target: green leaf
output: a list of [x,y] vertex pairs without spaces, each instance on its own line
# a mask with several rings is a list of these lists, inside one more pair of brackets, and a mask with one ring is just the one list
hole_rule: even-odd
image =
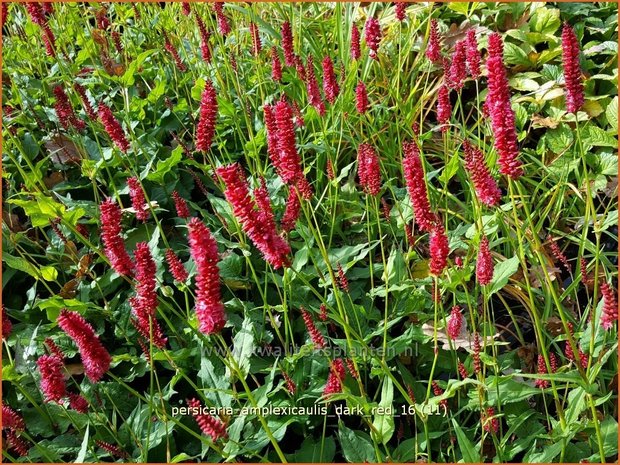
[[153,181],[159,184],[164,184],[164,176],[168,173],[181,162],[183,153],[183,147],[179,145],[173,150],[171,154],[167,159],[158,161],[157,166],[154,172],[148,174],[146,178],[148,180]]
[[81,447],[76,458],[75,463],[84,463],[85,461],[86,455],[88,448],[89,438],[89,428],[90,424],[86,424],[86,428],[82,442]]
[[550,129],[544,136],[547,147],[553,152],[557,154],[563,153],[569,148],[572,143],[574,138],[573,133],[567,125],[561,125],[556,128]]
[[[376,435],[376,441],[386,445],[393,434],[395,429],[394,419],[392,414],[380,413],[382,414],[376,414],[373,423],[373,427],[377,430],[372,433]],[[383,411],[386,412],[392,409],[393,393],[393,383],[390,377],[385,377],[382,388],[381,399],[379,403],[379,407],[383,408]]]
[[599,146],[611,147],[618,148],[618,142],[616,138],[612,135],[607,133],[602,129],[592,124],[588,124],[582,128],[581,134],[584,145]]
[[324,441],[316,440],[311,437],[306,437],[301,446],[295,453],[289,456],[289,461],[292,463],[331,463],[335,455],[336,447],[335,440],[331,437],[327,437]]
[[608,122],[611,127],[612,131],[611,133],[617,135],[618,121],[618,96],[615,96],[608,105],[605,112]]
[[47,197],[42,194],[36,194],[36,200],[21,200],[17,199],[9,200],[8,203],[22,207],[27,215],[29,216],[33,227],[49,226],[51,220],[64,217],[66,209],[64,205],[54,201],[51,197]]
[[549,9],[545,7],[540,7],[535,10],[529,22],[531,31],[536,32],[549,34],[553,34],[557,31],[561,24],[560,15],[560,11],[557,9]]
[[57,270],[51,266],[45,266],[38,269],[23,257],[15,257],[7,253],[2,253],[2,261],[6,263],[8,267],[28,274],[38,280],[43,279],[47,281],[55,281],[58,274]]
[[346,427],[342,421],[339,421],[339,430],[338,434],[344,456],[349,463],[376,463],[376,458],[373,446],[371,441],[367,434],[359,431],[354,431]]
[[481,461],[479,453],[475,449],[474,445],[466,435],[454,418],[452,420],[453,426],[455,430],[458,443],[460,448],[463,455],[463,459],[465,463],[478,463]]
[[238,333],[234,336],[233,343],[232,356],[236,361],[240,370],[244,377],[249,373],[250,367],[250,359],[253,353],[255,347],[252,321],[250,318],[246,317],[243,322],[242,326]]
[[455,152],[450,158],[450,159],[443,169],[441,175],[437,178],[444,184],[448,182],[458,172],[459,164],[459,157]]
[[497,292],[503,288],[508,282],[509,278],[518,270],[519,266],[519,260],[517,256],[515,256],[500,263],[495,266],[494,271],[493,278],[490,284],[489,296]]
[[532,64],[526,52],[521,48],[514,44],[510,42],[506,42],[504,45],[505,49],[504,55],[505,63],[512,65],[520,65],[529,67]]

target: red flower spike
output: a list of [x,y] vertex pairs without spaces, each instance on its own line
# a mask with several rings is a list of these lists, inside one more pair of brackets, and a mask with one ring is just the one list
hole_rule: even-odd
[[225,37],[230,33],[231,29],[228,19],[225,15],[223,11],[223,3],[221,2],[214,3],[214,8],[216,13],[218,28],[219,32]]
[[493,259],[490,253],[489,244],[488,240],[484,235],[480,242],[476,265],[476,277],[479,284],[483,286],[488,284],[492,281],[494,269]]
[[408,223],[406,223],[404,227],[405,231],[405,235],[408,245],[411,247],[415,246],[415,238],[413,234],[413,230],[412,226]]
[[350,47],[351,55],[352,59],[357,60],[361,57],[360,33],[360,32],[356,25],[353,23],[351,33],[351,43]]
[[97,114],[92,105],[86,93],[86,89],[78,83],[74,83],[74,88],[80,97],[85,111],[88,117],[92,120],[97,120]]
[[390,222],[390,217],[391,207],[387,202],[383,196],[381,199],[382,214],[386,222]]
[[395,15],[397,19],[399,22],[403,22],[406,18],[406,8],[407,4],[403,1],[399,1],[395,3]]
[[440,125],[443,125],[441,129],[443,133],[449,129],[448,122],[449,124],[452,111],[448,87],[444,84],[439,88],[436,113],[437,115],[437,120]]
[[111,456],[123,458],[128,458],[128,454],[124,451],[118,446],[100,440],[96,440],[95,443],[101,448],[108,452]]
[[200,46],[201,54],[202,58],[205,63],[210,63],[212,56],[211,50],[209,45],[210,33],[207,29],[201,17],[197,14],[195,14],[196,21],[200,36],[201,40]]
[[124,51],[123,47],[120,33],[117,31],[112,31],[111,34],[112,40],[117,51],[119,55],[123,55]]
[[60,359],[62,360],[65,358],[65,354],[62,351],[55,343],[50,337],[49,337],[44,340],[44,343],[47,347],[50,353],[50,354],[54,355]]
[[324,396],[340,393],[342,392],[342,384],[346,376],[345,368],[342,359],[336,359],[331,365],[330,373],[325,387],[323,393]]
[[452,307],[451,313],[447,321],[447,333],[449,337],[453,340],[457,339],[461,332],[465,318],[461,312],[461,308],[457,305]]
[[282,79],[282,64],[276,48],[274,45],[271,50],[271,54],[272,78],[279,83]]
[[603,299],[603,307],[601,317],[601,322],[602,326],[605,330],[609,330],[613,327],[613,323],[618,320],[618,303],[614,289],[606,282],[603,282],[600,287],[601,294]]
[[407,393],[409,397],[412,404],[415,404],[416,402],[416,401],[413,389],[410,385],[408,385],[406,386],[407,390]]
[[250,30],[252,41],[252,49],[254,56],[258,56],[262,49],[262,43],[260,38],[258,26],[252,22],[250,25]]
[[551,352],[549,353],[550,363],[551,373],[555,373],[557,371],[558,365],[558,359],[555,353]]
[[286,372],[282,371],[282,374],[285,381],[285,385],[290,394],[293,395],[296,393],[296,385],[292,379]]
[[486,412],[482,419],[483,428],[487,433],[497,434],[499,430],[499,423],[498,419],[494,417],[495,413],[494,408],[490,407],[486,409]]
[[369,102],[366,88],[365,84],[361,81],[359,81],[356,87],[356,108],[358,113],[362,114],[366,112],[369,108]]
[[277,144],[279,156],[278,164],[275,165],[279,175],[285,183],[291,186],[297,186],[304,199],[307,200],[312,196],[312,190],[306,179],[301,165],[301,161],[296,147],[295,130],[293,119],[293,111],[291,107],[287,102],[279,101],[274,108],[274,115],[277,128]]
[[337,277],[338,287],[342,290],[347,293],[349,292],[349,283],[345,273],[340,263],[338,263],[337,268]]
[[459,360],[457,364],[458,370],[460,375],[463,380],[467,379],[469,376],[469,374],[463,363]]
[[147,205],[143,190],[141,185],[137,178],[133,177],[129,177],[127,181],[130,197],[132,202],[132,206],[135,211],[136,218],[142,222],[146,222],[150,215],[150,212]]
[[467,75],[466,60],[466,44],[464,40],[462,40],[456,43],[449,70],[449,77],[448,81],[453,89],[459,92],[462,88]]
[[297,221],[300,215],[301,205],[298,194],[294,190],[290,190],[286,205],[286,209],[281,221],[281,230],[284,232],[288,232],[294,229]]
[[33,23],[42,26],[47,23],[43,9],[41,4],[37,2],[26,2],[25,5]]
[[7,447],[13,449],[22,457],[27,456],[30,448],[27,443],[12,430],[6,430]]
[[483,153],[476,147],[465,140],[463,143],[465,158],[465,167],[469,174],[473,184],[478,200],[486,206],[496,206],[499,202],[501,198],[501,191],[491,174],[486,164]]
[[8,317],[4,304],[2,306],[2,338],[6,340],[9,336],[11,332],[12,328],[12,324]]
[[325,106],[323,102],[318,84],[315,74],[312,55],[307,57],[306,78],[306,83],[309,101],[310,104],[316,109],[320,116],[324,116],[326,111]]
[[480,75],[480,69],[481,55],[478,49],[478,43],[476,37],[475,29],[472,28],[467,31],[466,42],[466,61],[467,69],[470,75],[473,79],[477,79]]
[[436,222],[431,229],[429,241],[430,255],[429,269],[431,274],[435,276],[439,276],[447,264],[447,259],[449,252],[449,248],[448,239],[443,226],[440,222]]
[[382,36],[381,28],[378,20],[373,17],[369,17],[365,25],[364,31],[366,44],[370,50],[369,54],[372,59],[377,59],[377,52],[379,44],[381,40]]
[[336,76],[334,71],[332,59],[327,55],[322,61],[323,79],[323,90],[327,101],[332,104],[334,103],[340,91]]
[[78,312],[70,311],[63,309],[57,319],[58,325],[76,344],[80,353],[86,376],[94,383],[100,380],[109,368],[111,363],[111,357],[107,350],[104,348],[92,327]]
[[426,52],[426,57],[432,62],[438,64],[442,59],[441,53],[440,36],[438,30],[438,24],[436,20],[432,18],[430,29],[430,34]]
[[164,33],[164,48],[172,57],[178,70],[183,73],[187,71],[187,67],[183,63],[177,50],[170,40],[167,34]]
[[499,172],[513,179],[519,178],[523,173],[521,163],[518,159],[518,146],[515,125],[515,116],[511,106],[508,80],[503,62],[503,45],[501,37],[496,33],[492,33],[489,37],[489,56],[487,60],[488,94],[486,103],[490,118],[494,137],[494,145],[498,154]]
[[139,332],[148,341],[153,339],[153,345],[159,348],[163,348],[167,341],[155,317],[158,304],[155,275],[157,267],[152,257],[148,244],[145,242],[136,243],[136,248],[134,253],[136,265],[136,296],[130,298],[130,304],[135,318],[134,325]]
[[66,395],[66,387],[63,374],[64,372],[64,365],[62,359],[54,355],[44,355],[38,358],[37,363],[41,376],[41,388],[46,402],[60,402]]
[[182,10],[183,15],[188,16],[191,14],[191,6],[189,2],[181,2]]
[[25,423],[23,419],[17,412],[7,405],[2,404],[2,429],[4,430],[23,431],[25,428]]
[[585,285],[586,285],[590,282],[589,277],[587,270],[587,261],[582,257],[580,257],[580,264],[581,282]]
[[559,261],[568,273],[572,273],[572,267],[569,262],[566,256],[562,251],[556,241],[556,240],[551,237],[547,237],[551,241],[550,246],[551,252],[554,258]]
[[196,133],[195,146],[197,151],[207,152],[211,146],[215,133],[218,110],[218,105],[216,96],[216,92],[211,82],[207,81],[201,98],[200,111],[200,115]]
[[169,270],[175,280],[179,282],[185,282],[188,277],[188,273],[183,264],[173,250],[169,249],[166,252],[166,262],[167,260]]
[[355,367],[353,360],[347,357],[346,362],[347,368],[349,372],[353,378],[359,380],[359,374]]
[[176,211],[179,218],[183,218],[185,219],[190,217],[190,212],[187,204],[184,198],[180,196],[180,194],[176,190],[172,192],[172,196],[175,206]]
[[562,56],[566,95],[566,108],[568,113],[575,113],[583,106],[584,100],[584,91],[581,76],[582,74],[579,61],[580,47],[573,28],[565,21],[562,31]]
[[221,300],[220,275],[217,263],[219,259],[217,244],[207,227],[197,218],[192,218],[188,224],[190,253],[196,265],[196,297],[195,308],[200,331],[206,334],[218,333],[224,326],[226,322],[224,306]]
[[256,202],[251,198],[247,181],[239,165],[235,163],[227,166],[218,168],[217,173],[222,179],[226,185],[225,196],[233,208],[233,212],[241,224],[244,231],[250,238],[255,245],[262,253],[265,259],[276,269],[289,264],[290,245],[277,234],[275,223],[266,219],[274,216],[262,214],[256,209]]
[[98,116],[103,125],[105,130],[114,143],[123,153],[127,153],[130,147],[130,145],[127,139],[123,128],[113,114],[109,107],[102,103],[98,104]]
[[328,320],[327,308],[325,304],[321,304],[320,306],[319,315],[319,319],[324,322]]
[[311,315],[305,308],[301,307],[300,306],[300,310],[309,335],[316,349],[324,349],[326,346],[326,342],[323,336],[320,332],[316,327]]
[[88,413],[89,403],[82,395],[73,393],[69,393],[69,407],[79,413]]
[[[539,353],[537,360],[537,374],[548,374],[547,369],[545,361],[543,356]],[[543,389],[548,388],[550,384],[548,380],[536,379],[535,382],[535,386]]]
[[378,194],[381,188],[381,178],[379,157],[371,145],[364,143],[358,147],[358,175],[360,183],[367,194],[374,196]]
[[290,22],[287,21],[282,24],[281,31],[281,43],[285,59],[285,65],[289,67],[295,66],[295,54],[293,48],[293,38],[291,26]]
[[328,158],[326,168],[328,179],[331,181],[335,179],[335,174],[333,164],[331,160],[329,159]]
[[61,86],[57,85],[52,89],[56,99],[56,101],[54,105],[57,116],[62,126],[67,130],[74,126],[78,130],[84,129],[85,125],[84,121],[78,119],[75,114],[68,97]]
[[202,408],[200,401],[193,399],[188,399],[187,402],[188,406],[192,409],[192,413],[195,419],[203,433],[211,437],[214,442],[221,438],[225,438],[228,436],[226,430],[226,425],[218,419],[206,414],[199,413]]
[[416,142],[404,143],[403,151],[404,149],[403,167],[406,184],[409,195],[414,212],[416,222],[422,231],[431,231],[433,225],[435,221],[435,215],[432,213],[428,197],[424,172],[418,146]]
[[112,268],[120,275],[131,276],[133,272],[134,265],[125,248],[124,242],[121,236],[121,222],[122,214],[118,205],[111,199],[107,199],[100,205],[101,219],[101,234],[104,245],[104,251],[111,264]]

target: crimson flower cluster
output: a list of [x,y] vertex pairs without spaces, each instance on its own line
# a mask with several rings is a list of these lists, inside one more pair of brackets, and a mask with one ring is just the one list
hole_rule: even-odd
[[318,83],[316,78],[312,55],[307,57],[306,78],[306,83],[309,100],[309,103],[316,109],[320,116],[324,116],[326,109],[323,101],[321,95]]
[[91,326],[78,312],[62,309],[57,320],[58,325],[76,344],[80,353],[86,376],[94,383],[100,380],[109,368],[111,363],[111,356],[103,346]]
[[416,222],[421,230],[427,232],[431,230],[435,220],[435,216],[432,212],[428,198],[424,172],[418,146],[416,142],[409,142],[404,145],[404,150],[403,167],[406,184],[414,212]]
[[147,205],[144,193],[142,187],[140,183],[136,177],[130,177],[127,181],[130,197],[132,202],[132,206],[135,211],[136,218],[142,222],[146,222],[150,215],[150,212]]
[[569,113],[576,113],[582,106],[584,102],[584,95],[583,84],[581,78],[581,70],[579,62],[579,56],[580,50],[577,38],[573,29],[568,23],[564,23],[562,31],[562,58],[565,84],[566,102],[566,108]]
[[460,334],[462,329],[465,322],[465,318],[461,312],[461,308],[458,306],[453,306],[449,317],[447,321],[447,335],[453,340],[457,339]]
[[287,21],[282,24],[281,29],[282,46],[285,59],[285,65],[289,67],[295,66],[295,55],[293,47],[293,38],[291,26],[290,22]]
[[432,18],[430,28],[430,34],[426,51],[426,57],[432,62],[437,64],[441,63],[442,59],[441,50],[440,37],[438,29],[438,25],[437,20],[433,19]]
[[499,172],[513,179],[519,178],[523,173],[521,163],[518,159],[518,148],[515,124],[515,116],[511,106],[508,80],[503,62],[503,42],[498,33],[492,33],[489,37],[489,56],[487,60],[488,90],[486,105],[491,121],[491,125],[494,136],[494,145],[498,154]]
[[361,39],[359,30],[355,24],[352,24],[351,37],[351,41],[350,48],[351,56],[354,60],[358,60],[361,56],[361,47],[360,43]]
[[603,282],[600,287],[601,294],[603,298],[603,308],[601,318],[601,322],[604,329],[609,331],[613,326],[613,322],[618,320],[618,302],[613,288],[607,283]]
[[487,237],[483,236],[480,242],[476,265],[476,276],[477,280],[480,285],[487,285],[492,281],[494,269],[493,260],[490,253],[489,244]]
[[323,88],[326,100],[333,105],[340,91],[336,76],[334,72],[333,63],[330,57],[326,56],[322,61],[323,77]]
[[342,393],[342,384],[346,376],[346,372],[345,368],[344,363],[341,359],[337,359],[332,362],[327,382],[322,395],[327,396],[333,394]]
[[123,129],[119,122],[114,116],[110,108],[106,105],[102,103],[99,103],[98,108],[98,114],[106,132],[119,149],[124,153],[125,153],[129,150],[130,146]]
[[196,266],[196,297],[195,308],[200,331],[206,334],[212,334],[220,331],[226,323],[224,306],[221,300],[221,292],[219,280],[219,269],[217,265],[219,258],[216,242],[207,227],[197,218],[192,218],[188,223],[190,252]]
[[366,193],[373,196],[378,194],[381,188],[381,183],[380,164],[379,157],[373,147],[370,144],[364,143],[358,147],[358,175],[360,183]]
[[37,363],[41,376],[41,389],[47,402],[59,402],[67,395],[65,382],[64,379],[64,365],[62,359],[56,355],[52,354],[53,355],[44,355],[38,358]]
[[377,60],[377,52],[379,44],[381,40],[382,34],[380,25],[378,20],[374,17],[369,17],[365,25],[364,34],[365,32],[365,39],[366,43],[370,50],[370,57]]
[[136,269],[135,277],[136,281],[136,295],[129,300],[135,318],[132,321],[135,327],[143,338],[148,341],[152,340],[153,345],[159,348],[163,348],[167,341],[159,324],[155,317],[156,312],[158,305],[158,299],[156,291],[156,282],[155,278],[156,270],[156,265],[152,257],[148,244],[145,242],[136,243],[134,254]]
[[200,112],[199,110],[200,115],[196,133],[195,147],[197,151],[207,152],[211,146],[215,132],[215,128],[218,110],[218,106],[216,96],[216,92],[211,82],[207,81],[201,97]]
[[104,251],[111,264],[112,268],[121,275],[131,276],[133,273],[134,265],[126,250],[124,242],[121,236],[121,222],[122,214],[119,206],[110,197],[100,204],[102,238],[104,245]]
[[68,97],[61,86],[58,85],[54,87],[53,92],[56,98],[55,107],[55,111],[62,126],[67,130],[72,127],[74,127],[79,130],[83,129],[85,125],[84,121],[78,119],[75,114]]
[[[218,419],[207,414],[195,413],[193,415],[203,433],[211,437],[213,441],[217,441],[218,439],[227,437],[226,425]],[[202,407],[201,403],[196,399],[190,399],[186,401],[190,408],[195,409],[199,412]]]
[[443,225],[440,221],[436,221],[432,226],[430,233],[429,239],[430,257],[429,268],[431,275],[439,276],[447,264],[447,259],[449,252],[449,245],[447,236]]
[[250,25],[250,30],[252,41],[252,46],[253,54],[257,57],[260,53],[262,48],[262,44],[259,33],[258,27],[253,21]]
[[369,102],[366,88],[365,84],[361,81],[359,81],[356,87],[356,108],[359,114],[363,114],[368,110],[369,106]]
[[187,203],[183,197],[182,197],[176,190],[172,192],[172,196],[175,206],[176,211],[179,218],[183,218],[185,219],[190,217],[190,212]]
[[326,342],[323,336],[317,328],[315,324],[311,315],[305,308],[301,307],[300,310],[306,327],[309,335],[316,349],[324,349],[326,346]]
[[244,231],[250,238],[255,245],[262,253],[266,260],[276,269],[288,265],[291,250],[288,242],[278,235],[271,206],[267,203],[262,205],[263,209],[260,209],[256,199],[251,198],[248,183],[242,169],[238,164],[234,163],[217,169],[217,173],[221,178],[226,186],[225,195],[233,208],[233,212],[241,224]]
[[484,156],[480,149],[472,145],[469,141],[465,140],[463,143],[465,158],[465,166],[472,180],[478,200],[485,205],[490,206],[495,206],[499,203],[501,196],[501,191],[493,177],[491,175],[485,161]]

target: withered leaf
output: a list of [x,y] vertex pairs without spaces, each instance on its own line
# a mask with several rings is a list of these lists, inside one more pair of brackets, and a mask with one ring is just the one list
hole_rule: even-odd
[[71,139],[66,136],[61,134],[57,134],[44,144],[49,153],[53,163],[58,166],[64,166],[70,164],[78,164],[85,156]]
[[63,286],[58,295],[64,299],[70,299],[75,297],[78,285],[79,285],[79,279],[72,279]]

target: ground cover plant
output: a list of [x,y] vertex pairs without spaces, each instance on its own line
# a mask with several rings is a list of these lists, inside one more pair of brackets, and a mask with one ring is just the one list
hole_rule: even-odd
[[600,462],[617,460],[617,5],[609,3],[319,3],[159,3],[6,3],[2,5],[2,216],[2,414],[3,460],[25,462],[233,462]]

